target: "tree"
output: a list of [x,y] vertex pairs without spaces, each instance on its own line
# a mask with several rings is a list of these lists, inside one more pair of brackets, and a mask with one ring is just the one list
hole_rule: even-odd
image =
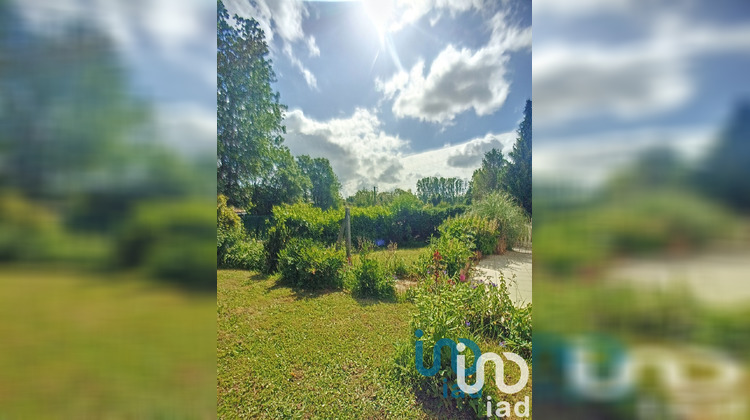
[[722,132],[718,141],[709,153],[702,166],[695,175],[695,182],[710,196],[717,198],[735,209],[745,212],[750,211],[750,103],[746,102],[739,104]]
[[357,191],[354,195],[347,197],[346,202],[358,207],[365,207],[374,205],[379,204],[377,194],[372,191],[374,190],[366,189],[362,189]]
[[471,199],[475,201],[481,200],[485,196],[490,193],[498,191],[501,189],[503,177],[507,168],[508,162],[501,151],[494,148],[484,154],[481,167],[473,173],[470,186],[471,194]]
[[303,191],[303,195],[306,200],[310,200],[316,206],[324,210],[331,208],[337,208],[342,200],[340,194],[341,185],[332,168],[328,159],[324,158],[312,158],[307,155],[297,156],[297,163],[302,173],[309,178],[311,183],[309,188]]
[[417,196],[425,203],[430,203],[436,205],[442,202],[454,204],[463,198],[468,184],[463,180],[458,178],[426,177],[417,181]]
[[309,178],[303,174],[288,149],[283,146],[273,152],[273,165],[263,176],[254,183],[251,196],[253,205],[252,210],[254,214],[271,214],[273,206],[284,203],[291,204],[302,198],[305,191],[310,190],[311,186]]
[[277,80],[270,61],[266,57],[269,52],[262,30],[256,20],[234,16],[235,26],[229,23],[229,15],[221,0],[217,4],[217,191],[228,196],[229,204],[244,208],[251,195],[257,196],[260,191],[251,191],[261,182],[268,182],[272,173],[291,168],[282,149],[282,134],[286,132],[282,122],[285,108],[279,101],[279,94],[273,91],[271,84]]
[[532,213],[532,104],[531,100],[527,100],[524,112],[524,118],[517,131],[518,135],[512,151],[508,154],[512,162],[507,166],[507,171],[502,178],[503,188],[507,190],[519,203],[526,211],[530,216]]

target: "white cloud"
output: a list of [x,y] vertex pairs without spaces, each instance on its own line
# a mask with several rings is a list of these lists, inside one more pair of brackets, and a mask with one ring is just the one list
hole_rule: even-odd
[[650,19],[646,37],[614,45],[591,38],[588,44],[560,39],[537,42],[534,47],[533,64],[534,99],[540,123],[546,125],[604,116],[614,117],[623,120],[632,120],[677,109],[693,98],[698,89],[693,63],[710,55],[750,50],[750,25],[712,26],[682,17],[657,14]]
[[481,166],[481,160],[485,152],[493,148],[500,148],[506,154],[510,151],[515,140],[515,131],[506,133],[487,133],[484,137],[475,138],[461,144],[444,147],[440,149],[427,151],[409,155],[405,155],[400,158],[403,168],[403,176],[398,186],[402,188],[415,190],[417,181],[421,178],[430,176],[447,177],[455,177],[470,180],[475,170]]
[[647,127],[632,130],[604,132],[582,137],[563,139],[549,139],[545,143],[535,143],[533,153],[533,176],[535,180],[546,182],[571,182],[584,187],[598,187],[616,171],[633,162],[642,152],[655,147],[670,147],[687,160],[696,161],[705,155],[715,140],[715,130],[709,126],[671,128]]
[[315,157],[326,157],[342,183],[344,196],[351,195],[359,189],[377,187],[382,191],[399,188],[415,190],[417,179],[430,176],[457,177],[470,180],[473,171],[481,165],[481,158],[485,152],[494,147],[500,148],[508,154],[515,140],[515,132],[497,134],[493,133],[455,145],[418,153],[409,153],[409,141],[384,132],[381,128],[382,123],[373,111],[359,108],[349,117],[320,121],[305,115],[302,110],[296,109],[289,111],[284,122],[287,128],[285,143],[295,156],[305,154]]
[[458,50],[453,45],[449,45],[434,58],[426,75],[424,60],[418,61],[408,73],[404,71],[399,72],[387,81],[376,80],[376,88],[381,91],[386,99],[394,99],[392,110],[398,118],[408,117],[441,124],[451,124],[456,115],[471,109],[479,116],[491,114],[502,106],[506,99],[510,89],[510,83],[505,77],[508,52],[531,48],[531,27],[521,28],[507,24],[507,15],[498,12],[488,22],[491,34],[489,43],[475,52],[466,48]]
[[381,128],[382,124],[374,112],[366,109],[357,108],[350,117],[319,121],[304,115],[302,110],[296,109],[289,111],[284,122],[287,128],[285,143],[295,155],[305,154],[329,159],[332,167],[342,183],[345,195],[352,194],[362,185],[378,185],[382,187],[394,184],[394,180],[400,177],[398,169],[399,158],[407,147],[407,143],[398,137],[387,134]]
[[143,39],[146,39],[150,46],[155,46],[159,57],[167,60],[177,67],[198,77],[207,84],[216,85],[216,63],[212,60],[205,60],[206,56],[215,55],[216,45],[213,22],[215,12],[212,5],[191,6],[187,7],[181,0],[160,0],[156,1],[138,0],[130,2],[113,2],[105,0],[38,0],[33,2],[17,2],[18,9],[26,21],[36,30],[54,35],[55,31],[64,30],[72,21],[83,21],[89,23],[112,39],[118,52],[132,64],[141,65],[143,54]]
[[155,111],[158,139],[183,154],[191,155],[215,153],[216,145],[217,122],[215,110],[188,103],[181,104],[161,105],[155,108]]
[[321,55],[314,36],[306,37],[302,25],[302,21],[309,16],[309,11],[302,0],[258,0],[252,3],[247,0],[226,0],[225,5],[231,16],[235,14],[243,17],[256,19],[265,33],[269,47],[273,53],[274,47],[273,41],[279,36],[284,54],[303,77],[310,89],[317,89],[317,80],[313,73],[305,66],[294,50],[294,45],[302,44],[307,48],[309,57],[317,57]]
[[483,0],[395,0],[392,15],[396,18],[391,21],[388,29],[393,32],[400,30],[406,25],[414,23],[424,16],[432,12],[435,14],[430,20],[432,26],[442,17],[442,13],[446,11],[453,17],[461,13],[467,12],[471,10],[482,11],[487,7],[487,1]]

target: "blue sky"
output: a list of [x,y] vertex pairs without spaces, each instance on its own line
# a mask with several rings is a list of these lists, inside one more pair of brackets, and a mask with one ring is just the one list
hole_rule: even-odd
[[750,1],[743,0],[719,0],[711,2],[692,0],[618,0],[604,1],[582,0],[534,0],[533,17],[536,28],[534,42],[533,75],[535,115],[534,124],[534,181],[568,179],[591,185],[599,184],[614,170],[629,162],[643,150],[656,145],[670,145],[687,158],[698,158],[710,148],[737,101],[750,99]]
[[342,182],[345,196],[359,189],[377,187],[383,192],[397,187],[414,189],[418,179],[427,176],[456,176],[468,179],[481,162],[482,153],[494,147],[510,151],[526,99],[531,98],[531,9],[529,1],[385,1],[309,2],[262,0],[253,5],[248,0],[229,0],[225,3],[230,13],[257,19],[266,32],[278,81],[274,86],[281,93],[281,102],[288,106],[286,143],[295,155],[306,154],[328,158]]
[[214,2],[203,0],[133,0],[129,1],[93,0],[36,0],[32,2],[17,0],[15,4],[23,19],[33,30],[53,36],[62,27],[76,21],[86,22],[111,40],[112,47],[119,59],[132,94],[144,100],[150,108],[157,128],[157,139],[171,145],[176,152],[204,156],[216,153],[216,7]]

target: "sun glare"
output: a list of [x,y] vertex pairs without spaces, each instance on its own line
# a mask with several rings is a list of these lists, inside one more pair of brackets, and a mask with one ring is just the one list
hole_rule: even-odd
[[393,9],[393,2],[389,0],[362,0],[366,12],[377,33],[381,46],[385,45],[385,38],[391,21]]

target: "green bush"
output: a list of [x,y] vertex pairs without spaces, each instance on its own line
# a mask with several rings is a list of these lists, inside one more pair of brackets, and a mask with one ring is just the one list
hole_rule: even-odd
[[[412,206],[395,206],[391,208],[380,206],[354,207],[350,209],[352,240],[360,239],[369,241],[382,240],[397,243],[411,243],[429,238],[446,218],[458,215],[464,212],[465,206],[458,206],[442,208],[419,208]],[[309,238],[327,244],[334,244],[339,237],[344,218],[345,210],[341,208],[324,211],[307,203],[278,205],[273,208],[273,218],[266,243],[267,267],[271,273],[277,269],[279,253],[291,238]]]
[[497,222],[493,220],[489,220],[476,215],[463,215],[453,218],[449,218],[440,225],[438,229],[441,236],[454,238],[463,241],[469,245],[471,249],[479,251],[483,254],[487,255],[492,254],[497,252],[500,235]]
[[357,282],[354,285],[353,293],[358,296],[363,297],[369,297],[387,299],[391,299],[395,297],[395,280],[392,275],[388,273],[382,263],[365,252],[360,255],[359,261],[352,270]]
[[216,260],[211,252],[216,236],[217,231],[210,213],[205,211],[206,203],[199,201],[172,201],[168,202],[143,202],[136,206],[132,215],[121,225],[116,237],[117,262],[120,266],[127,267],[146,266],[156,277],[167,279],[191,288],[212,289],[216,287],[215,278]]
[[334,289],[342,287],[344,278],[343,269],[345,262],[345,251],[336,249],[307,238],[292,238],[279,254],[279,271],[283,280],[296,287],[307,289]]
[[469,213],[497,223],[497,228],[499,232],[500,238],[504,240],[508,247],[512,249],[517,243],[526,233],[529,221],[524,211],[509,194],[502,192],[496,192],[485,196],[482,200],[472,204]]
[[439,238],[432,238],[431,243],[419,257],[415,263],[415,270],[418,275],[424,278],[436,279],[441,276],[447,277],[455,281],[459,279],[461,274],[466,275],[471,264],[471,260],[474,255],[474,251],[465,241],[451,237],[441,237]]
[[35,205],[17,193],[0,193],[0,261],[31,260],[44,260],[52,258],[62,248],[66,246],[66,237],[59,220],[55,214],[40,206]]
[[[530,362],[532,330],[531,317],[532,309],[531,304],[520,308],[513,305],[504,281],[497,285],[476,281],[452,282],[441,276],[438,282],[423,282],[413,290],[414,313],[410,322],[412,334],[411,339],[398,345],[395,359],[396,373],[401,381],[411,383],[436,397],[443,399],[442,379],[446,378],[449,383],[456,384],[456,373],[450,368],[450,354],[448,348],[444,347],[441,354],[441,367],[435,377],[425,377],[418,374],[414,367],[416,338],[413,333],[418,329],[423,331],[424,366],[432,366],[432,348],[439,339],[448,338],[458,342],[459,338],[467,338],[475,342],[483,352],[511,351],[520,355]],[[468,397],[456,398],[450,396],[444,402],[465,410],[473,409],[475,414],[483,414],[483,401]],[[486,381],[481,395],[491,395],[495,399],[501,397],[493,383]],[[467,360],[467,365],[474,363],[472,354]]]
[[234,268],[258,271],[262,271],[265,265],[266,260],[264,243],[253,238],[247,237],[235,242],[233,246],[228,249],[222,266],[228,268]]

